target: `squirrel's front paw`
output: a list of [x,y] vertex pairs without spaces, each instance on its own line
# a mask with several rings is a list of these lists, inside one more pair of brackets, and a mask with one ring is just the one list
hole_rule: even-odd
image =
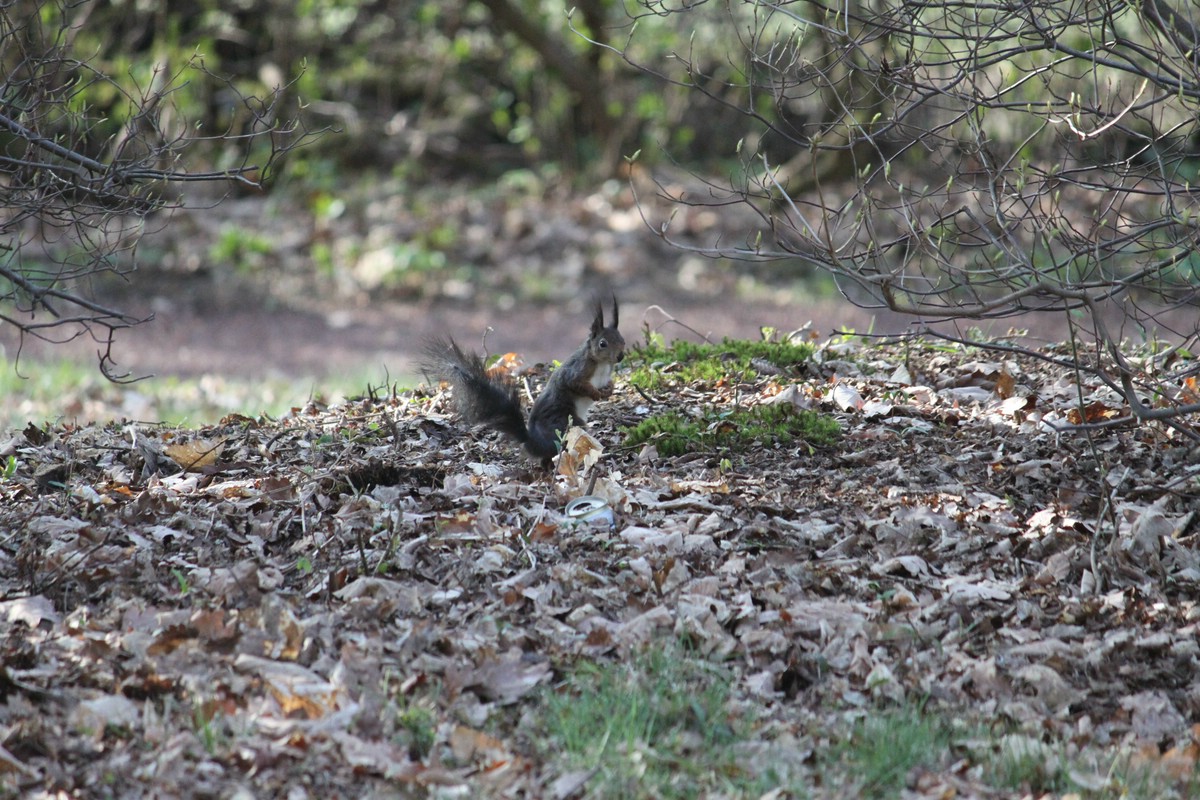
[[597,389],[600,399],[609,399],[613,394],[614,388],[611,383]]

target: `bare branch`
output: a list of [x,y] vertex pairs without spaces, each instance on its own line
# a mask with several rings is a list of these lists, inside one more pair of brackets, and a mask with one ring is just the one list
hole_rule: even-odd
[[[100,369],[115,380],[126,377],[113,372],[112,350],[115,332],[146,321],[90,297],[91,279],[105,273],[127,276],[136,269],[136,245],[153,214],[179,206],[182,200],[170,188],[173,184],[216,183],[257,188],[282,156],[312,136],[300,122],[281,116],[280,104],[292,87],[283,85],[259,98],[243,93],[231,79],[212,74],[198,55],[173,71],[158,63],[143,86],[130,75],[108,75],[71,51],[77,34],[96,6],[61,0],[44,0],[0,9],[0,179],[0,324],[12,325],[21,335],[55,342],[90,335],[98,344]],[[175,103],[182,88],[195,79],[220,90],[232,108],[226,129],[200,136]],[[188,169],[186,155],[210,153],[219,147],[231,164],[218,168]]]

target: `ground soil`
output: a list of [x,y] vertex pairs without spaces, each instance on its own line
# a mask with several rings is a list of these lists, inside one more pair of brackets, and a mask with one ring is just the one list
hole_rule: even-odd
[[[118,371],[139,377],[220,375],[238,379],[261,377],[318,379],[329,376],[387,375],[402,379],[414,376],[421,343],[425,337],[448,334],[492,352],[518,352],[529,364],[563,358],[585,336],[589,313],[581,302],[566,307],[534,302],[517,310],[503,310],[486,302],[459,303],[446,300],[380,301],[364,305],[331,299],[295,304],[262,295],[225,303],[205,282],[175,282],[159,296],[122,306],[145,322],[118,333],[113,352]],[[840,298],[814,299],[800,302],[715,298],[701,293],[644,291],[621,297],[622,328],[629,340],[640,340],[645,329],[661,333],[669,339],[760,338],[764,326],[786,333],[807,327],[823,338],[843,330],[886,336],[917,330],[921,322],[883,309],[862,308]],[[0,328],[0,346],[11,358],[19,354],[26,364],[59,358],[94,361],[99,346],[86,335],[63,343],[21,340],[10,327]],[[1045,317],[1019,320],[1039,341],[1060,341],[1066,331],[1059,318]],[[982,326],[993,336],[1002,336],[1011,326],[1003,320]],[[969,323],[940,325],[941,331],[962,332]]]

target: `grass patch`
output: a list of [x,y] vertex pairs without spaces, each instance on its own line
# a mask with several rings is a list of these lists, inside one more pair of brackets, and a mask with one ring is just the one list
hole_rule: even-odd
[[925,714],[919,706],[905,706],[876,712],[858,722],[845,742],[832,748],[830,755],[843,765],[859,796],[866,798],[888,798],[900,796],[905,788],[908,776],[915,768],[922,767],[935,770],[945,760],[956,737],[954,728],[948,719]]
[[991,785],[1027,796],[1059,796],[1072,795],[1090,800],[1125,800],[1129,798],[1160,799],[1196,797],[1200,782],[1200,774],[1192,761],[1192,774],[1174,781],[1159,765],[1138,759],[1127,751],[1089,751],[1075,752],[1064,743],[1044,740],[1017,733],[1009,733],[989,741],[971,754],[982,763],[984,780]]
[[751,448],[787,444],[798,440],[814,445],[826,445],[835,441],[841,430],[836,421],[816,412],[802,410],[786,405],[760,405],[747,408],[722,409],[710,408],[704,410],[700,418],[688,418],[677,412],[671,412],[647,418],[635,426],[623,429],[626,445],[635,446],[652,443],[662,457],[679,456],[685,452],[704,450],[741,452]]
[[645,391],[657,391],[675,382],[689,384],[698,382],[715,383],[722,381],[749,381],[764,372],[785,373],[793,371],[812,356],[814,350],[810,345],[790,342],[734,340],[726,339],[717,344],[676,341],[668,345],[653,340],[632,350],[631,367],[627,378],[629,383]]
[[24,358],[20,364],[20,375],[12,361],[0,360],[0,396],[6,400],[0,407],[0,432],[23,429],[27,424],[108,422],[121,419],[172,424],[202,425],[215,423],[229,414],[238,413],[251,417],[267,414],[276,417],[318,395],[331,400],[362,394],[368,382],[378,383],[377,376],[357,378],[331,378],[294,380],[265,378],[256,380],[210,375],[193,378],[159,376],[124,385],[110,382],[100,374],[94,361],[81,362],[69,360],[41,361]]
[[563,771],[593,770],[585,788],[587,798],[655,797],[667,800],[711,796],[757,797],[781,784],[777,772],[746,769],[739,762],[739,746],[757,742],[752,720],[730,712],[732,677],[726,668],[703,660],[678,647],[648,650],[625,663],[580,663],[562,685],[543,694],[541,720],[547,758]]
[[997,730],[975,717],[926,708],[923,704],[911,704],[876,710],[853,724],[847,734],[818,757],[826,786],[837,786],[844,796],[872,799],[900,797],[922,773],[936,774],[952,768],[961,775],[964,769],[990,788],[1009,796],[1072,796],[1087,800],[1105,800],[1190,798],[1200,784],[1200,772],[1174,779],[1158,766],[1137,760],[1124,750],[1073,748],[1060,741],[1049,741],[1012,730]]

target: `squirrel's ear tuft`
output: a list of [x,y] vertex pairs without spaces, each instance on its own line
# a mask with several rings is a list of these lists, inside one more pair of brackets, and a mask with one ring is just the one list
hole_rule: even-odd
[[598,334],[604,327],[603,312],[601,301],[597,300],[596,303],[594,316],[591,327],[591,333],[594,335]]
[[618,303],[614,293],[612,296],[613,306],[612,305],[611,327],[615,329],[619,327],[618,320],[619,309],[618,308]]

